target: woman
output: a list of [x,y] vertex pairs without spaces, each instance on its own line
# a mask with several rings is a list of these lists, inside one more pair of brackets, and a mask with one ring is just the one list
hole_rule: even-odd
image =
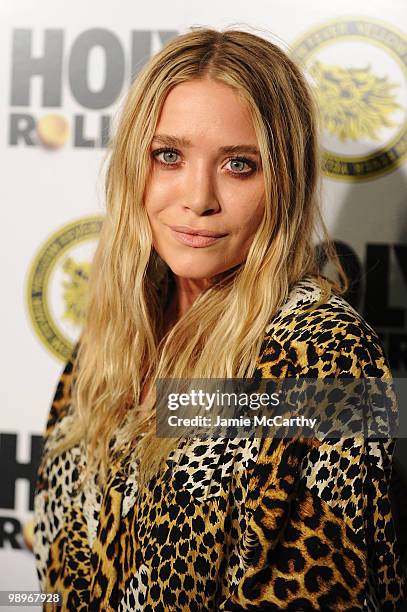
[[[318,222],[317,192],[319,165],[315,109],[306,82],[298,67],[275,45],[250,33],[199,28],[172,40],[146,66],[129,91],[112,144],[106,183],[107,212],[92,269],[86,326],[59,383],[48,422],[35,502],[35,551],[42,590],[62,592],[65,610],[395,610],[405,593],[389,498],[389,483],[393,441],[370,442],[354,437],[335,442],[309,438],[221,438],[209,440],[156,436],[155,381],[160,378],[213,378],[388,377],[388,365],[377,335],[337,292],[341,289],[319,274],[313,234]],[[325,255],[335,258],[328,246]]]

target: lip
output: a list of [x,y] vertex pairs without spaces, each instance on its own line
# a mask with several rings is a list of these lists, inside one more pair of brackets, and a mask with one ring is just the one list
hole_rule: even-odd
[[219,238],[227,235],[218,232],[207,230],[203,230],[191,228],[187,226],[172,226],[168,226],[173,230],[177,232],[185,234],[202,236]]
[[200,235],[177,231],[170,227],[170,229],[176,240],[181,243],[192,247],[199,248],[206,247],[215,243],[221,240],[225,235],[215,236],[208,236]]

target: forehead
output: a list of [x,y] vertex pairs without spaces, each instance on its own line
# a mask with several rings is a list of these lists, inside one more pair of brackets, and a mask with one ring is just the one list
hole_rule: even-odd
[[248,144],[256,144],[257,141],[248,105],[238,94],[234,89],[221,82],[207,79],[197,79],[176,85],[171,89],[164,102],[158,121],[156,132],[186,137],[191,140],[199,138],[220,141],[224,144],[225,139],[231,140],[228,144],[233,144],[233,140],[237,139]]

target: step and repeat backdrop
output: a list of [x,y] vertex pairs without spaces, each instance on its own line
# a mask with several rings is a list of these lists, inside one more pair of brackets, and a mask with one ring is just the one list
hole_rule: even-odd
[[[353,280],[348,299],[381,334],[395,375],[406,377],[407,367],[407,7],[404,0],[340,1],[263,0],[193,3],[181,0],[134,3],[127,0],[114,4],[105,0],[66,3],[44,0],[40,3],[17,0],[0,7],[1,88],[0,93],[1,222],[2,312],[0,468],[0,589],[38,589],[33,556],[29,549],[34,487],[42,433],[58,379],[65,361],[80,332],[88,275],[104,213],[103,183],[107,157],[106,145],[129,85],[147,59],[169,39],[195,25],[246,28],[282,46],[301,63],[319,100],[322,121],[323,179],[321,194],[324,216],[344,264]],[[399,440],[396,454],[407,475],[406,440]]]

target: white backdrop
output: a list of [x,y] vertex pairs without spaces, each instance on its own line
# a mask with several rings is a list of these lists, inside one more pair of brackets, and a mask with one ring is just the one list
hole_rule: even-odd
[[[0,466],[0,589],[38,589],[33,557],[25,545],[21,530],[31,517],[30,501],[39,443],[52,397],[67,353],[80,332],[81,300],[103,210],[103,132],[117,110],[135,71],[167,39],[193,25],[251,27],[286,48],[295,49],[320,97],[323,112],[325,171],[322,193],[325,219],[334,238],[344,246],[358,279],[351,299],[383,337],[394,372],[403,377],[407,368],[407,215],[406,198],[407,168],[407,5],[404,0],[324,1],[278,0],[232,1],[196,3],[179,0],[137,3],[126,0],[114,4],[105,0],[64,3],[47,0],[38,2],[15,0],[0,7],[1,84],[0,103],[3,119],[0,123],[1,189],[0,257],[3,281],[2,316]],[[405,441],[401,440],[397,451],[402,459]],[[343,113],[344,109],[353,110],[353,119]]]

